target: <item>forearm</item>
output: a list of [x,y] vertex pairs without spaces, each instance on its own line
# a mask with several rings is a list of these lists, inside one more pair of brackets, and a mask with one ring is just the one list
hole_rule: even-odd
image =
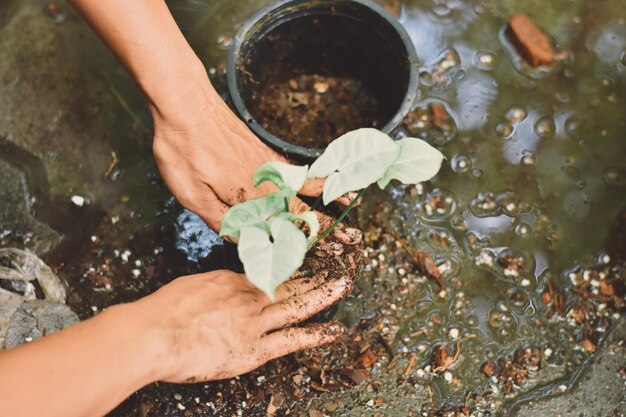
[[79,11],[120,60],[142,88],[149,102],[152,112],[158,112],[161,117],[165,114],[171,117],[210,105],[219,98],[209,81],[206,71],[180,31],[163,0],[68,0]]
[[0,415],[16,417],[25,416],[54,416],[71,417],[104,415],[136,390],[162,376],[157,373],[157,366],[164,370],[168,360],[160,335],[145,324],[140,312],[132,303],[113,307],[92,319],[82,322],[62,331],[14,349],[0,353]]

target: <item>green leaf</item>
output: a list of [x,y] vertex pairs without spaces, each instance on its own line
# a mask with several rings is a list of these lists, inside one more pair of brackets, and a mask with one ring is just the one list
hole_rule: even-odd
[[323,201],[325,206],[347,192],[360,190],[379,180],[385,173],[387,169],[396,159],[400,153],[400,147],[387,135],[374,128],[363,128],[348,133],[331,142],[322,155],[314,162],[309,170],[308,177],[326,177],[323,193]]
[[242,228],[238,245],[238,251],[239,257],[243,264],[246,275],[250,281],[273,301],[275,289],[289,278],[303,263],[307,248],[307,240],[303,232],[298,229],[292,222],[277,216],[269,224],[270,231],[258,226],[251,226]]
[[393,178],[405,184],[414,184],[428,180],[435,176],[440,169],[444,157],[442,153],[421,139],[409,138],[400,139],[397,143],[401,148],[400,156],[396,160],[387,170],[382,178],[378,180],[378,185],[383,190]]
[[317,215],[312,211],[308,211],[301,214],[293,214],[289,212],[280,213],[278,217],[284,218],[292,222],[297,221],[302,221],[308,224],[309,228],[309,237],[313,238],[317,237],[320,227]]
[[270,217],[280,212],[288,210],[288,197],[284,191],[273,193],[260,198],[248,200],[231,207],[227,212],[224,217],[221,224],[220,236],[230,236],[236,239],[240,239],[240,233],[241,229],[247,227],[265,223]]
[[258,168],[254,174],[253,179],[254,186],[257,187],[265,181],[272,181],[280,190],[287,188],[293,191],[293,196],[301,189],[305,182],[308,168],[308,165],[304,166],[297,166],[282,162],[270,162],[262,165]]

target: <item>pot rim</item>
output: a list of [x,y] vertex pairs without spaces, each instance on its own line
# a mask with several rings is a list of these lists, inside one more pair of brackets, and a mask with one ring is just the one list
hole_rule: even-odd
[[[239,74],[237,70],[237,60],[245,39],[253,27],[266,15],[274,10],[282,8],[292,3],[299,3],[303,0],[278,0],[261,8],[243,24],[234,39],[228,55],[227,70],[227,78],[228,88],[234,105],[241,118],[256,135],[276,149],[292,157],[309,160],[319,157],[326,148],[311,148],[290,143],[273,134],[261,126],[249,111],[242,97],[238,87]],[[356,3],[371,10],[393,27],[405,48],[409,65],[409,78],[405,94],[400,107],[392,117],[380,130],[388,134],[398,127],[411,109],[413,103],[416,98],[418,85],[417,54],[412,40],[404,27],[397,18],[381,6],[370,0],[343,0],[347,2]]]

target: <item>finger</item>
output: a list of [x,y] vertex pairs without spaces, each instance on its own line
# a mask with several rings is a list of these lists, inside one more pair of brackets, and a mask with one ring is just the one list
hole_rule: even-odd
[[322,272],[311,277],[299,278],[288,281],[278,287],[275,292],[275,302],[282,302],[292,297],[296,297],[306,293],[324,283],[328,274],[327,270]]
[[308,292],[299,296],[289,298],[282,302],[273,304],[264,308],[261,314],[266,330],[271,330],[286,327],[290,325],[298,323],[308,318],[329,307],[347,295],[351,290],[353,285],[352,281],[349,277],[345,276],[327,282]]
[[[358,245],[362,240],[362,233],[359,229],[345,226],[345,225],[341,223],[333,230],[332,234],[335,239],[341,243],[348,245]],[[296,214],[301,214],[310,210],[309,206],[297,197],[292,197],[289,206],[289,212]],[[334,223],[335,219],[325,214],[318,211],[315,211],[319,221],[320,227],[320,233],[328,229]]]
[[[302,188],[298,192],[298,194],[312,197],[316,197],[322,194],[324,186],[325,179],[321,178],[308,178]],[[350,192],[334,200],[343,205],[348,207],[356,197],[358,193],[354,192]],[[358,206],[360,204],[360,200],[356,205],[354,206]]]
[[198,215],[213,231],[219,233],[220,229],[220,225],[222,220],[229,208],[215,193],[208,185],[204,184],[190,191],[189,194],[193,194],[193,198],[181,198],[175,194],[175,196],[184,207]]
[[332,322],[330,323],[314,324],[306,327],[283,329],[261,337],[261,351],[264,357],[268,360],[274,359],[300,350],[313,348],[325,344],[333,342],[344,333],[345,327],[339,323]]
[[[332,232],[332,235],[337,241],[346,245],[352,245],[350,246],[358,245],[362,240],[362,233],[358,228],[346,227],[343,223],[339,223]],[[320,225],[320,233],[328,229],[335,221],[335,219],[325,214],[316,211]]]

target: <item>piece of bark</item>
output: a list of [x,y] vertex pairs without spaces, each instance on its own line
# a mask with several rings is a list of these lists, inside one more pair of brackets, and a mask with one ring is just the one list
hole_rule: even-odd
[[527,63],[534,67],[542,65],[550,65],[554,60],[554,51],[546,35],[523,13],[516,13],[509,21],[509,26],[514,37],[520,53]]
[[588,339],[584,339],[581,343],[582,347],[588,352],[590,353],[594,353],[597,347],[595,343]]
[[484,364],[483,365],[481,369],[482,372],[485,376],[490,377],[495,374],[495,365],[493,362],[489,361]]

